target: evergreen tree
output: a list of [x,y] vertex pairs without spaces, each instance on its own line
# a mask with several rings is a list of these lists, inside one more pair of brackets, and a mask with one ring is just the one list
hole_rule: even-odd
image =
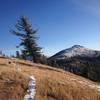
[[41,55],[41,64],[46,64],[47,65],[48,64],[47,59],[48,58],[44,55]]
[[20,51],[16,51],[16,58],[21,58],[21,56],[19,52]]
[[27,59],[27,57],[32,57],[33,62],[39,63],[40,62],[41,54],[41,48],[39,47],[38,46],[36,42],[37,38],[36,36],[37,30],[36,31],[33,27],[32,29],[32,26],[29,22],[28,18],[24,16],[21,16],[18,21],[16,25],[15,26],[17,30],[18,31],[12,30],[11,32],[15,35],[19,37],[21,41],[19,45],[18,46],[18,47],[22,46],[24,48],[21,50],[23,59]]
[[0,49],[0,55],[3,55],[2,51]]

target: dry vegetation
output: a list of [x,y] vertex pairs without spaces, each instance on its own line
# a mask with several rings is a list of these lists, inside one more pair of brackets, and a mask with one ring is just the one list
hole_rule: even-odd
[[[28,78],[30,75],[34,75],[36,79],[36,93],[35,100],[100,100],[100,91],[99,86],[100,88],[99,82],[98,84],[86,79],[62,70],[52,68],[48,66],[37,64],[32,64],[31,62],[27,61],[23,61],[15,59],[4,58],[0,58],[0,100],[23,100],[24,96],[26,93],[28,82],[29,81]],[[18,71],[18,67],[22,69]]]

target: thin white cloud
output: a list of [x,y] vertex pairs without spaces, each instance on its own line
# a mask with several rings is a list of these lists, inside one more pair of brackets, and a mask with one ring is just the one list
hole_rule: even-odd
[[100,0],[71,0],[72,2],[78,6],[82,7],[83,9],[90,12],[91,13],[96,14],[94,15],[99,15],[100,17]]

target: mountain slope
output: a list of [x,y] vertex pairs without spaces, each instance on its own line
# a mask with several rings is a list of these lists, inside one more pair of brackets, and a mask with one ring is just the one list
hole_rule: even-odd
[[100,51],[97,51],[85,48],[85,47],[79,45],[76,45],[72,46],[72,47],[61,51],[54,55],[55,56],[49,57],[52,59],[65,59],[77,56],[86,57],[96,57],[100,56]]
[[21,61],[23,60],[4,58],[0,58],[0,100],[23,100],[24,97],[27,91],[29,79],[28,80],[29,76],[34,76],[36,80],[36,93],[35,100],[100,100],[100,85],[86,79],[62,70],[39,64],[34,64],[30,62],[26,61]]
[[97,51],[85,48],[85,47],[79,45],[76,45],[72,46],[72,47],[61,51],[56,54],[48,59],[48,61],[50,64],[52,66],[60,68],[66,70],[75,74],[83,76],[90,79],[94,81],[100,82],[100,51]]

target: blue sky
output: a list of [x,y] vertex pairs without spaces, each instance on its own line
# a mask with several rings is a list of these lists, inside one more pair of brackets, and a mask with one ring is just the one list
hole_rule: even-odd
[[100,1],[98,0],[0,0],[0,49],[4,51],[7,54],[11,54],[15,53],[16,49],[16,45],[19,43],[19,39],[11,34],[10,34],[9,30],[14,28],[14,26],[19,16],[24,15],[28,16],[33,26],[34,27],[38,29],[38,33],[37,35],[39,38],[38,42],[39,46],[43,47],[43,50],[42,50],[45,54],[50,56],[59,51],[63,49],[65,49],[73,45],[77,44],[82,45],[88,48],[99,50],[100,50],[100,43],[99,45],[100,37]]

